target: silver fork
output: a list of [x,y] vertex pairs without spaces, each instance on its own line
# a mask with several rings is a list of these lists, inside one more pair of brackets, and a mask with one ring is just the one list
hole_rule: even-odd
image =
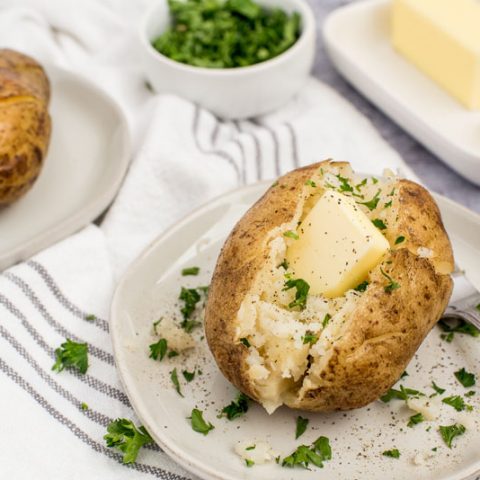
[[454,282],[454,290],[452,296],[451,302],[443,314],[442,319],[448,320],[449,319],[465,320],[480,329],[480,294],[465,276],[464,272],[458,269],[458,266],[452,275]]

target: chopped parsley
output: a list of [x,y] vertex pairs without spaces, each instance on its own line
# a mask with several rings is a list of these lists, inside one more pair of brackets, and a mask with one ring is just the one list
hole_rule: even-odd
[[449,320],[441,319],[438,324],[442,330],[447,333],[441,335],[441,338],[449,343],[453,340],[455,332],[456,333],[466,334],[477,338],[480,334],[480,330],[473,325],[469,323],[462,319]]
[[377,208],[380,198],[379,196],[381,191],[382,190],[378,190],[374,197],[369,201],[365,202],[357,202],[358,204],[366,206],[370,211],[376,210],[374,209]]
[[150,353],[149,358],[162,361],[166,354],[168,349],[167,340],[163,338],[162,337],[159,341],[153,344],[149,345]]
[[295,439],[297,439],[305,432],[309,422],[309,419],[298,416],[296,420],[296,426]]
[[400,379],[406,378],[404,377],[408,376],[409,376],[409,375],[407,371],[405,371],[401,374]]
[[290,455],[284,458],[282,462],[282,467],[292,468],[298,466],[307,469],[311,463],[312,464],[323,469],[323,462],[332,458],[332,453],[328,438],[321,436],[310,446],[301,445]]
[[310,179],[305,182],[305,185],[309,186],[313,188],[316,188],[317,186],[315,182]]
[[170,377],[173,384],[178,394],[183,397],[183,395],[181,391],[180,382],[179,384],[178,376],[176,368],[174,368],[170,374]]
[[466,405],[462,397],[457,395],[453,396],[447,397],[442,400],[442,402],[448,405],[453,407],[456,411],[461,411],[465,410]]
[[384,206],[384,208],[388,208],[392,207],[393,202],[392,201],[391,199],[390,201],[385,203]]
[[66,338],[66,342],[62,343],[60,347],[55,350],[55,355],[56,361],[52,368],[53,371],[61,372],[65,367],[72,367],[78,369],[80,373],[85,374],[88,368],[88,347],[87,343],[78,343]]
[[409,420],[407,424],[408,427],[413,427],[413,426],[422,422],[426,420],[425,419],[424,417],[421,413],[417,413],[409,418]]
[[201,297],[197,290],[193,288],[188,289],[182,286],[181,292],[178,299],[184,301],[184,306],[180,309],[183,316],[183,321],[180,326],[189,334],[196,326],[200,325],[200,322],[191,319],[191,314],[195,311],[197,303],[200,301]]
[[178,356],[179,354],[178,352],[174,350],[170,350],[167,355],[168,358],[172,358]]
[[298,240],[299,238],[298,234],[295,232],[291,230],[284,232],[284,234],[283,235],[288,238],[295,239],[293,240]]
[[390,449],[392,450],[387,450],[382,453],[382,455],[388,457],[392,458],[399,459],[400,455],[400,453],[398,449]]
[[143,426],[137,427],[128,419],[119,418],[111,422],[107,427],[107,434],[103,437],[108,447],[113,447],[119,449],[123,454],[123,463],[128,464],[135,462],[140,448],[153,442],[152,438]]
[[439,429],[441,436],[448,448],[452,448],[452,442],[455,437],[463,435],[467,429],[463,425],[459,424],[454,424],[449,426],[440,426]]
[[340,181],[340,185],[338,189],[338,191],[342,193],[345,192],[353,192],[353,187],[350,185],[349,180],[349,179],[338,174],[337,176],[336,174],[337,179]]
[[98,318],[93,314],[89,314],[85,316],[85,320],[93,322]]
[[397,245],[404,242],[405,241],[405,237],[403,236],[398,236],[395,241],[395,245]]
[[327,315],[326,313],[322,322],[322,327],[325,328],[327,328],[326,327],[330,321],[332,317],[328,312]]
[[372,223],[374,224],[374,226],[381,230],[385,230],[387,227],[383,220],[377,218],[373,220],[372,219]]
[[202,411],[194,408],[191,413],[190,417],[187,418],[191,420],[191,425],[193,430],[206,436],[211,430],[215,428],[211,423],[208,423],[204,420]]
[[470,391],[466,393],[465,392],[465,397],[470,397],[474,396],[476,392],[472,390]]
[[360,192],[362,187],[366,185],[367,183],[367,178],[364,178],[359,184],[355,185],[355,189]]
[[384,288],[385,293],[390,293],[394,290],[400,288],[400,284],[393,280],[392,277],[387,274],[381,267],[380,270],[382,274],[389,282]]
[[248,403],[249,399],[245,394],[239,393],[236,399],[234,400],[228,405],[223,408],[218,416],[218,418],[226,417],[230,421],[243,415],[248,411],[249,405]]
[[297,12],[289,13],[280,8],[268,8],[251,0],[168,0],[170,26],[152,41],[152,45],[157,51],[175,61],[198,67],[224,69],[249,66],[278,56],[296,43],[301,33],[301,17]]
[[83,402],[81,404],[81,409],[85,411],[89,409],[89,407],[87,403]]
[[252,445],[248,447],[245,448],[246,451],[250,451],[255,449],[256,448],[256,444],[255,444],[253,445]]
[[307,331],[305,335],[302,337],[303,341],[303,344],[309,344],[313,345],[318,339],[318,336],[311,332],[312,331]]
[[355,291],[360,292],[365,292],[369,284],[369,282],[368,281],[364,281],[358,285],[354,288]]
[[251,467],[255,464],[254,461],[253,461],[249,459],[245,459],[245,462],[247,467]]
[[476,382],[475,375],[466,371],[464,367],[461,370],[454,372],[454,374],[458,381],[466,388],[474,386]]
[[193,372],[188,372],[190,371],[184,370],[182,372],[183,376],[187,382],[191,382],[194,378],[196,373],[196,371],[194,368]]
[[441,395],[442,394],[445,392],[445,389],[442,388],[437,385],[436,384],[433,380],[432,382],[432,387],[436,392],[436,393]]
[[387,393],[380,397],[381,401],[387,403],[393,399],[397,399],[407,401],[411,397],[417,397],[424,396],[424,394],[416,390],[404,387],[405,386],[401,385],[399,390],[391,388]]
[[309,284],[302,279],[290,279],[285,282],[283,292],[294,288],[296,289],[295,300],[289,304],[289,308],[293,308],[298,307],[302,310],[306,307],[307,296],[310,288]]
[[194,267],[190,267],[182,269],[181,274],[183,276],[195,276],[199,274],[200,270],[200,268],[195,266]]
[[240,337],[240,341],[245,347],[249,348],[251,345],[249,341],[246,337],[242,337],[241,339]]

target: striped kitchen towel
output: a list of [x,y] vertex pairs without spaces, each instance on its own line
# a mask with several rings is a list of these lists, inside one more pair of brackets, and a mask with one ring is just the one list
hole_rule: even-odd
[[[357,170],[380,174],[384,167],[406,169],[402,161],[379,136],[365,118],[329,88],[311,79],[299,96],[277,112],[254,120],[225,123],[199,107],[177,97],[152,94],[145,85],[141,71],[132,52],[133,6],[143,9],[145,1],[80,2],[67,0],[43,2],[14,0],[12,8],[0,9],[0,38],[2,44],[33,54],[40,60],[53,60],[68,68],[87,74],[117,98],[127,114],[134,134],[135,152],[133,163],[118,196],[100,226],[92,225],[27,261],[0,274],[0,477],[17,480],[86,479],[118,480],[149,477],[165,479],[195,478],[174,463],[156,446],[142,449],[135,464],[123,465],[119,452],[106,447],[103,437],[110,420],[120,417],[136,419],[116,373],[109,335],[108,312],[116,281],[134,257],[156,236],[198,205],[231,189],[260,180],[271,179],[293,168],[329,157],[351,161]],[[88,343],[90,366],[85,375],[67,369],[58,374],[52,370],[55,349],[67,338]]]

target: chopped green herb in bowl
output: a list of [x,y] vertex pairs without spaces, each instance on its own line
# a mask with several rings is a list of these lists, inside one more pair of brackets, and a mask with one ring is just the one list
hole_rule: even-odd
[[314,13],[306,0],[156,0],[140,28],[141,58],[146,79],[153,90],[159,93],[172,93],[193,102],[224,119],[237,119],[254,117],[277,109],[293,97],[307,82],[314,61],[316,29]]
[[194,66],[209,68],[231,68],[248,66],[274,58],[292,46],[300,36],[300,17],[298,13],[289,14],[279,8],[271,9],[263,8],[252,0],[168,0],[171,22],[169,28],[153,40],[152,44],[157,51],[173,60]]

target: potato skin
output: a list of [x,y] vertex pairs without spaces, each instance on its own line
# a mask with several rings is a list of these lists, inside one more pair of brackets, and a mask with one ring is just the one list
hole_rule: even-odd
[[50,88],[48,79],[41,65],[29,57],[9,49],[0,49],[0,207],[11,204],[22,196],[29,190],[40,173],[48,147],[51,131],[51,121],[48,111]]
[[[378,265],[371,273],[371,283],[361,298],[351,318],[350,327],[334,347],[334,352],[318,381],[318,387],[288,400],[287,405],[293,408],[314,411],[346,410],[361,407],[375,400],[384,393],[396,382],[425,337],[438,320],[446,307],[452,291],[452,280],[448,274],[453,270],[453,255],[450,242],[443,226],[439,210],[430,194],[417,183],[399,179],[395,187],[396,193],[393,198],[395,218],[391,220],[390,234],[394,239],[401,235],[408,237],[401,247],[393,251],[388,269],[401,287],[391,292],[385,292],[386,281]],[[260,400],[253,384],[248,377],[246,360],[248,348],[235,342],[235,322],[237,313],[245,296],[251,289],[257,273],[263,266],[269,251],[264,240],[269,231],[292,219],[304,184],[320,167],[341,166],[346,164],[326,161],[293,171],[278,180],[235,226],[221,252],[214,272],[205,313],[205,331],[209,346],[221,371],[231,383],[255,400]],[[418,247],[428,247],[436,253],[435,259],[420,258],[417,254]]]

